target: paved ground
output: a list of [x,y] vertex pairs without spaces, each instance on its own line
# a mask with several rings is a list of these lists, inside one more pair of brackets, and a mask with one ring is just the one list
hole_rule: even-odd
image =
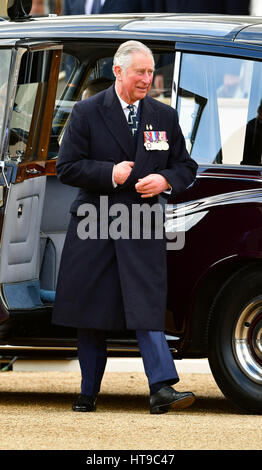
[[210,374],[191,374],[185,373],[180,375],[181,380],[177,386],[177,390],[191,390],[198,396],[195,404],[189,409],[157,416],[148,414],[148,391],[146,379],[142,372],[105,372],[96,413],[75,413],[71,411],[71,404],[79,390],[80,376],[79,372],[60,372],[56,371],[24,372],[9,371],[0,373],[0,449],[34,449],[43,450],[52,449],[115,450],[204,449],[261,449],[262,439],[260,431],[261,417],[242,414],[235,410],[222,395]]
[[[37,371],[58,371],[71,372],[80,371],[79,363],[77,359],[48,359],[50,360],[42,359],[17,359],[13,365],[12,370],[17,371],[24,371],[28,372]],[[141,357],[133,358],[118,358],[108,357],[105,372],[144,372],[143,363]],[[184,359],[182,360],[176,360],[175,365],[179,375],[182,373],[211,373],[207,359]]]

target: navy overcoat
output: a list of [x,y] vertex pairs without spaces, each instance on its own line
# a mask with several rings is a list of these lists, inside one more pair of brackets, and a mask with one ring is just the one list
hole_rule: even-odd
[[[128,221],[129,233],[121,238],[105,235],[106,217],[109,223],[119,223],[119,217],[125,215],[122,210],[118,213],[110,210],[116,203],[126,208],[130,216],[133,206],[147,203],[152,205],[157,203],[157,197],[143,199],[134,189],[138,179],[152,173],[163,174],[171,185],[173,194],[180,192],[193,182],[196,174],[197,165],[189,156],[185,147],[185,142],[178,123],[176,110],[147,96],[141,101],[140,128],[137,143],[131,133],[113,85],[109,88],[88,99],[75,104],[61,144],[57,166],[57,175],[61,182],[79,188],[79,193],[70,210],[71,218],[64,246],[58,279],[55,304],[53,314],[53,323],[80,328],[91,328],[107,330],[139,329],[150,330],[164,330],[166,303],[166,243],[164,237],[130,237],[132,221],[132,216]],[[151,127],[156,131],[165,131],[168,140],[169,148],[165,150],[146,150],[144,143],[144,132]],[[112,182],[113,165],[125,160],[135,161],[135,165],[125,183],[114,188]],[[95,208],[96,212],[82,210],[84,204],[88,204]],[[80,227],[89,234],[89,238],[85,238],[77,232]],[[98,236],[94,233],[90,236],[92,225],[95,232],[98,224]],[[81,215],[76,215],[80,205]],[[155,229],[152,223],[152,234]],[[108,212],[104,211],[108,204]]]

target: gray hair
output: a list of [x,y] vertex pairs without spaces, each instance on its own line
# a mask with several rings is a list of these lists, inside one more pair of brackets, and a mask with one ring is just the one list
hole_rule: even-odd
[[113,73],[114,71],[114,67],[116,66],[120,66],[125,73],[127,69],[130,65],[132,61],[132,54],[139,52],[142,53],[151,55],[154,64],[154,59],[153,54],[150,48],[149,48],[144,44],[138,41],[132,40],[124,42],[120,45],[114,56],[113,65]]

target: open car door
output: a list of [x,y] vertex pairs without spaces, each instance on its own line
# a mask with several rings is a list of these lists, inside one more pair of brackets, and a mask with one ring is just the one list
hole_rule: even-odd
[[16,44],[16,48],[13,48],[8,82],[6,86],[9,96],[5,113],[2,134],[2,198],[0,210],[1,229],[0,264],[1,307],[0,318],[6,318],[11,311],[41,308],[41,301],[39,293],[40,245],[39,236],[45,191],[46,175],[55,172],[55,160],[47,161],[49,139],[51,130],[62,48],[61,44],[44,42],[40,43],[23,41]]

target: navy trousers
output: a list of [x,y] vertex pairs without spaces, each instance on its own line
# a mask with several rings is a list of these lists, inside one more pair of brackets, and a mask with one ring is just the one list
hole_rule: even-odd
[[[81,394],[95,395],[100,391],[100,387],[107,361],[106,338],[104,330],[78,329],[78,355],[82,378],[81,383]],[[162,331],[157,331],[137,330],[136,334],[141,354],[146,375],[148,379],[149,387],[161,382],[171,385],[178,382],[179,378],[166,340],[165,335]]]

